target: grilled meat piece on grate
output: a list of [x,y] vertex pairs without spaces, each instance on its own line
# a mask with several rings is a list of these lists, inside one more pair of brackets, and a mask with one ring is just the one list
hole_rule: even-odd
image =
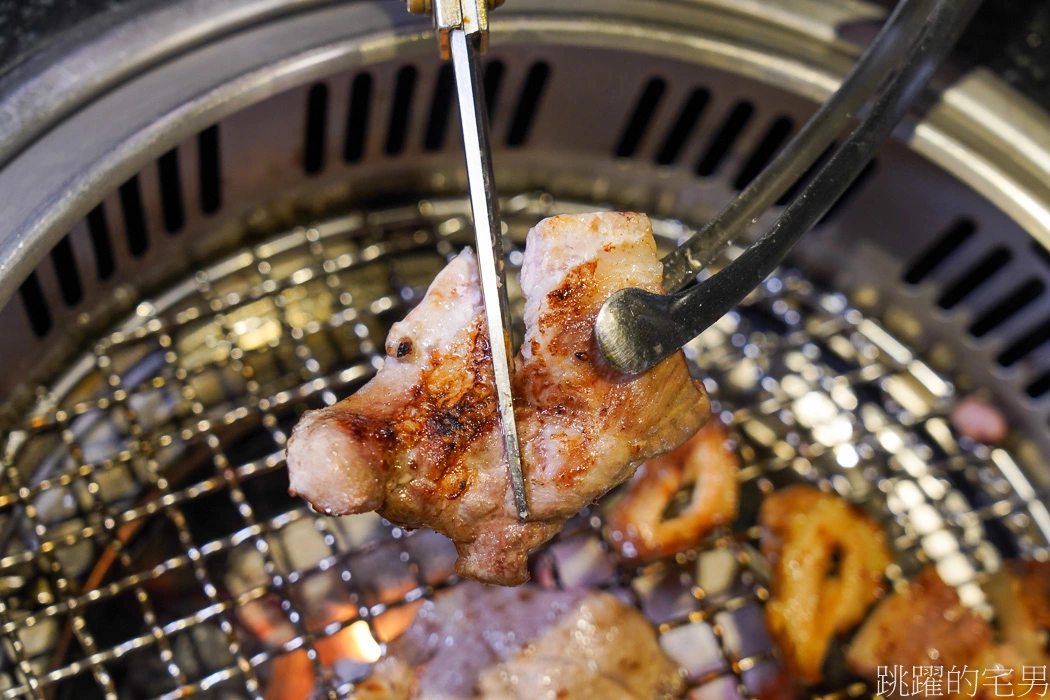
[[807,486],[792,486],[774,493],[764,500],[758,519],[762,527],[761,550],[773,566],[771,597],[766,607],[766,625],[783,654],[787,669],[803,683],[819,683],[830,643],[837,634],[845,633],[860,622],[868,609],[882,595],[884,570],[892,561],[882,529],[866,515],[838,497]]
[[[740,463],[725,427],[719,420],[711,420],[687,443],[673,452],[646,462],[628,483],[624,497],[613,506],[607,516],[607,540],[625,561],[646,561],[666,557],[695,545],[714,528],[729,524],[736,518],[739,492],[738,474]],[[667,512],[683,488],[688,490],[688,500],[678,513],[668,517]]]
[[1021,659],[1022,665],[1041,668],[1050,665],[1049,643],[1050,639],[1050,561],[1008,561],[991,579],[984,588],[995,610],[998,630],[1003,643],[1013,648],[1016,656]]
[[516,412],[532,520],[518,520],[504,455],[475,255],[466,250],[437,276],[421,303],[389,332],[385,363],[370,383],[338,405],[304,414],[288,445],[290,488],[322,512],[341,515],[376,510],[391,521],[409,528],[429,526],[451,538],[457,544],[459,574],[488,583],[515,585],[527,581],[527,552],[551,538],[569,517],[629,477],[641,463],[677,448],[697,431],[709,417],[709,403],[701,384],[693,380],[681,352],[636,377],[618,374],[605,365],[597,349],[592,328],[600,306],[614,291],[631,286],[659,292],[662,272],[648,218],[639,214],[600,213],[547,218],[529,232],[521,274],[526,332],[515,375]]
[[852,640],[847,655],[847,662],[850,668],[861,676],[877,679],[880,666],[895,669],[900,665],[911,671],[913,667],[932,666],[936,665],[946,669],[970,667],[993,642],[991,626],[962,604],[954,588],[944,584],[933,567],[928,567],[902,591],[888,597],[880,603]]
[[[663,654],[651,625],[635,608],[626,605],[609,593],[580,590],[549,590],[529,585],[514,589],[484,587],[468,581],[424,604],[411,628],[389,645],[388,656],[377,664],[374,674],[360,684],[357,698],[404,700],[419,698],[450,700],[482,697],[497,700],[512,700],[551,697],[579,700],[643,700],[678,696],[684,687],[677,665]],[[405,677],[407,668],[413,669],[411,683],[406,692]],[[372,692],[390,687],[388,695]]]
[[[928,567],[903,590],[882,601],[858,632],[848,649],[847,662],[856,673],[875,680],[892,670],[895,677],[883,679],[887,695],[897,697],[912,695],[915,679],[910,677],[916,668],[932,668],[943,680],[944,698],[1020,696],[1039,693],[1035,675],[1025,679],[1025,669],[1044,670],[1050,661],[1046,649],[1047,633],[1050,628],[1050,562],[1010,561],[984,586],[995,611],[995,627],[962,603],[955,589],[943,582],[934,567]],[[907,677],[899,669],[908,671]]]

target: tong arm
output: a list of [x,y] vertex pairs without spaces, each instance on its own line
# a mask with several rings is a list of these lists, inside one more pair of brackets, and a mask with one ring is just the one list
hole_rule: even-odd
[[460,29],[469,37],[475,40],[479,55],[487,52],[489,27],[488,16],[489,11],[503,4],[504,0],[404,0],[411,14],[432,14],[438,38],[442,60],[449,60],[451,56],[451,31]]

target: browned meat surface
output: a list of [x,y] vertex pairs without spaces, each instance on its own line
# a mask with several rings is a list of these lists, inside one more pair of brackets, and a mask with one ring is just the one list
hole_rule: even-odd
[[1010,694],[1017,696],[1041,693],[1024,677],[1025,668],[1039,670],[1050,666],[1048,643],[1050,639],[1050,562],[1020,561],[1007,561],[1000,572],[994,575],[984,588],[994,609],[998,644],[985,650],[977,663],[982,669],[999,667],[1010,670],[1006,681],[982,676],[982,697],[992,697]]
[[617,290],[634,287],[661,292],[662,266],[658,260],[649,218],[641,214],[602,213],[548,218],[532,229],[528,236],[521,274],[526,332],[522,349],[516,362],[519,384],[520,408],[518,414],[527,469],[529,504],[535,517],[563,520],[628,478],[645,461],[679,447],[707,421],[711,410],[701,383],[691,378],[684,357],[680,352],[648,372],[632,376],[617,374],[602,361],[594,335],[594,323],[602,304]]
[[[979,697],[988,698],[1001,694],[1014,695],[1014,683],[1021,679],[1021,665],[1034,665],[1038,659],[1025,657],[1008,641],[1013,634],[1002,628],[1007,644],[997,644],[992,626],[961,602],[956,591],[941,580],[933,567],[928,567],[904,589],[881,602],[856,635],[848,650],[847,663],[856,673],[877,680],[880,667],[887,669],[902,667],[910,672],[915,667],[937,667],[946,680],[950,671],[955,670],[954,683],[949,692],[946,681],[943,698]],[[898,678],[898,689],[886,688],[891,696],[900,697],[909,693],[913,682],[901,683]],[[1007,578],[1000,579],[1009,589],[1012,585]],[[996,667],[1002,675],[996,680]]]
[[781,651],[787,668],[795,678],[805,683],[818,683],[822,678],[822,670],[829,646],[835,636],[846,632],[859,623],[868,609],[883,593],[883,571],[892,562],[882,529],[866,515],[836,496],[805,486],[793,486],[774,493],[764,500],[758,517],[762,528],[761,549],[772,565],[771,597],[766,606],[766,625]]
[[975,668],[974,663],[993,643],[992,630],[988,623],[962,604],[954,588],[944,584],[933,567],[928,567],[902,591],[889,596],[879,604],[852,640],[847,655],[847,663],[855,673],[873,679],[877,678],[880,666],[892,668],[899,665],[911,670],[913,666],[941,666],[947,669],[968,667]]
[[379,661],[376,665],[371,676],[356,684],[352,700],[410,700],[418,692],[414,671],[409,665],[397,658],[389,657]]
[[943,695],[949,698],[1018,696],[1039,693],[1024,676],[1023,669],[1042,669],[1050,663],[1047,652],[1047,634],[1050,629],[1050,562],[1010,561],[984,587],[995,612],[995,627],[964,605],[955,590],[942,581],[933,567],[928,567],[903,590],[882,601],[854,638],[847,655],[848,665],[859,674],[876,680],[880,667],[911,669],[916,666],[939,667],[945,678],[951,669],[968,669],[965,674],[957,674],[952,692]]
[[[738,477],[739,461],[725,426],[719,420],[712,420],[684,445],[673,452],[645,463],[627,485],[624,497],[614,505],[607,517],[608,541],[626,561],[644,561],[668,556],[695,545],[714,528],[730,523],[736,517],[739,491]],[[684,488],[689,491],[688,500],[678,513],[670,517],[665,515]]]
[[385,364],[366,386],[334,407],[305,413],[287,447],[291,490],[325,513],[346,514],[377,510],[387,519],[409,528],[429,526],[453,539],[459,552],[458,573],[480,581],[514,586],[527,580],[527,553],[556,533],[568,517],[632,475],[639,464],[680,446],[706,422],[710,409],[701,384],[691,379],[684,357],[678,353],[647,373],[629,377],[615,373],[602,362],[593,337],[594,320],[602,303],[617,289],[634,286],[659,291],[662,275],[648,218],[637,214],[603,213],[549,218],[529,232],[521,276],[525,305],[526,338],[516,364],[516,408],[532,521],[518,521],[504,457],[476,261],[468,250],[441,271],[417,308],[393,326],[387,340]]
[[[439,700],[482,698],[501,700],[530,700],[548,697],[581,700],[641,700],[676,697],[684,686],[677,666],[662,653],[652,627],[637,610],[622,603],[611,594],[581,590],[557,591],[530,586],[506,589],[464,583],[423,606],[414,624],[389,646],[388,656],[378,664],[372,676],[361,683],[357,698],[396,700],[416,699]],[[406,669],[411,676],[406,684]]]
[[569,612],[538,639],[531,643],[512,658],[482,673],[479,684],[482,697],[524,700],[547,697],[583,700],[625,700],[675,697],[684,685],[677,667],[660,649],[654,630],[640,613],[608,593],[592,593],[587,596],[574,611]]
[[387,519],[409,528],[430,526],[453,539],[460,551],[459,572],[482,580],[511,584],[525,581],[527,551],[555,534],[558,524],[547,520],[521,524],[516,516],[504,455],[474,255],[468,250],[440,272],[422,302],[403,321],[394,325],[388,338],[386,362],[375,378],[353,395],[333,407],[304,414],[287,448],[291,490],[305,497],[317,509],[332,515],[378,510]]
[[1023,666],[1040,667],[1050,665],[1050,656],[1048,652],[1048,638],[1050,634],[1050,562],[1022,561],[1010,561],[984,586],[996,613],[996,620],[1000,638],[1004,644],[1011,647]]

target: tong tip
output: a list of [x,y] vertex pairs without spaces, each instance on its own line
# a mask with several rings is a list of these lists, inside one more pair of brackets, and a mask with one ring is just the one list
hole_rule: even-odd
[[667,345],[668,333],[665,320],[667,315],[663,308],[667,297],[635,288],[627,288],[614,293],[601,307],[595,323],[595,334],[598,347],[604,359],[614,370],[626,374],[636,374],[650,369],[678,349]]

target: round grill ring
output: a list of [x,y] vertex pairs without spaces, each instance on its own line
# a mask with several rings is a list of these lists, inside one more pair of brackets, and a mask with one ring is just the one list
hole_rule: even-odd
[[[198,15],[165,10],[75,46],[51,49],[45,69],[15,87],[0,85],[0,102],[25,120],[0,182],[18,226],[19,261],[0,286],[21,293],[0,311],[4,421],[0,517],[0,697],[261,697],[277,662],[304,653],[320,694],[342,697],[365,667],[320,664],[327,643],[353,635],[358,655],[407,624],[418,601],[453,583],[449,545],[429,531],[405,533],[373,516],[325,519],[286,497],[281,449],[298,411],[339,399],[371,376],[389,323],[403,315],[445,259],[468,240],[459,148],[431,38],[417,21],[377,2],[275,4],[265,0],[193,0]],[[1050,269],[1044,261],[1047,220],[1045,116],[987,76],[966,75],[898,143],[886,145],[862,186],[808,240],[794,270],[780,273],[688,351],[741,445],[744,506],[738,525],[674,559],[639,570],[618,568],[601,541],[601,507],[582,513],[533,563],[545,580],[615,589],[640,606],[703,690],[752,692],[777,665],[760,620],[767,570],[755,547],[754,517],[764,492],[793,481],[810,481],[859,503],[886,524],[898,559],[890,578],[901,582],[930,560],[970,605],[984,606],[978,583],[1006,557],[1047,557],[1050,421]],[[858,51],[841,37],[882,15],[862,3],[729,4],[716,0],[580,0],[567,9],[544,0],[519,0],[495,19],[491,91],[501,192],[552,192],[514,197],[503,206],[515,239],[544,214],[609,206],[648,212],[667,246],[713,214],[832,88]],[[946,417],[958,395],[974,391],[998,404],[1016,430],[1007,450],[958,439]],[[869,691],[834,668],[818,694]],[[364,213],[328,218],[349,204]]]
[[[6,513],[2,568],[8,603],[0,618],[7,651],[5,697],[90,697],[84,683],[112,697],[259,697],[277,656],[309,649],[321,692],[341,698],[353,685],[316,661],[317,644],[363,620],[377,640],[408,623],[397,613],[453,583],[451,548],[430,532],[405,533],[372,515],[329,519],[284,496],[283,443],[296,416],[305,408],[332,403],[369,378],[381,356],[386,327],[417,299],[448,256],[470,240],[465,201],[438,201],[350,216],[280,236],[203,269],[161,298],[141,302],[132,318],[101,338],[68,375],[48,389],[20,428],[5,435]],[[898,561],[890,574],[902,581],[928,560],[974,605],[982,605],[978,584],[1006,556],[1046,557],[1050,516],[1008,451],[957,439],[946,416],[955,401],[954,385],[844,298],[785,270],[686,350],[741,445],[742,513],[736,525],[677,558],[640,569],[620,568],[601,540],[601,506],[584,511],[533,563],[560,586],[585,585],[622,590],[653,620],[669,652],[681,656],[693,686],[727,683],[747,691],[777,667],[760,618],[768,572],[756,548],[755,515],[763,493],[787,483],[810,481],[863,505],[886,525]],[[514,198],[504,207],[512,237],[520,243],[527,228],[544,214],[588,208],[539,195]],[[296,631],[292,638],[260,639],[252,621],[262,610],[276,613]],[[687,233],[679,223],[655,222],[663,245]],[[25,479],[25,460],[36,460],[35,475]]]

